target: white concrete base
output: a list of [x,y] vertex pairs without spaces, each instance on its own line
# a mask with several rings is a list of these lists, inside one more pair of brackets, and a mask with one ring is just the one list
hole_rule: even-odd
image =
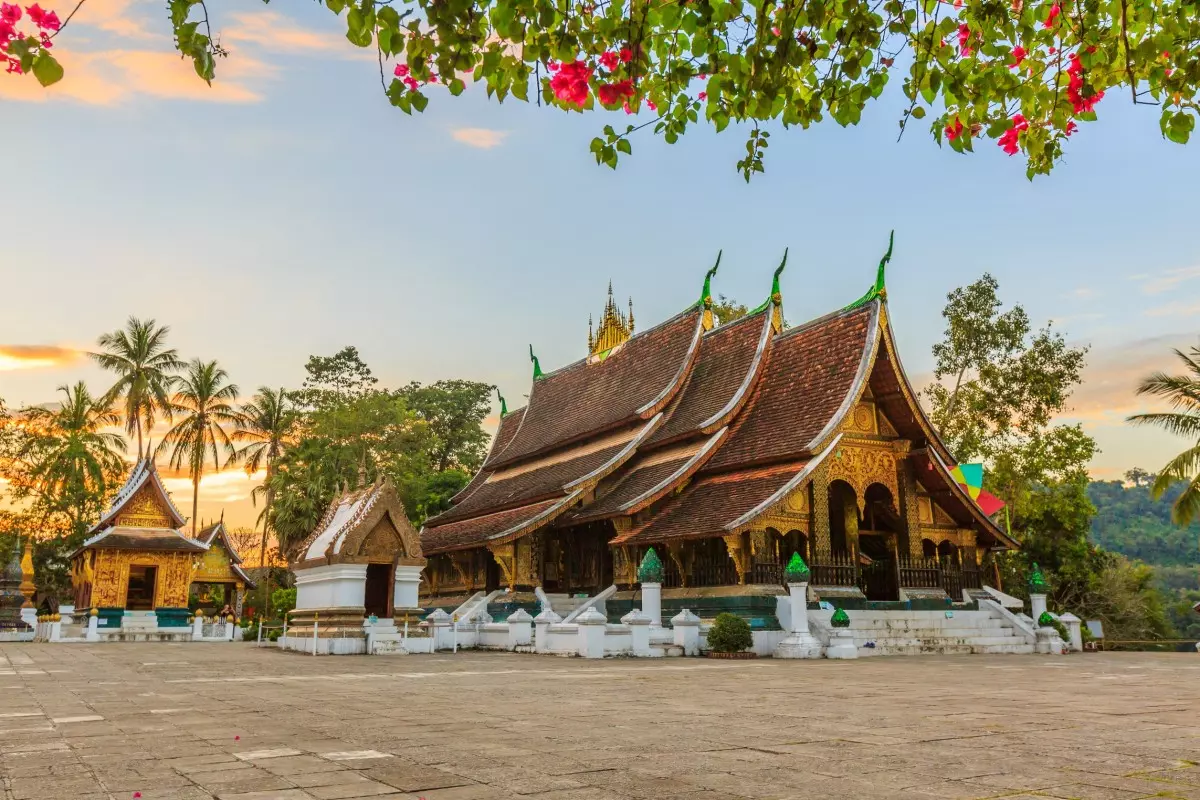
[[1062,655],[1065,647],[1064,643],[1054,628],[1044,627],[1036,629],[1037,641],[1035,647],[1035,653],[1042,654]]
[[297,610],[337,608],[363,608],[364,602],[367,564],[336,564],[296,570]]
[[855,643],[853,631],[848,628],[832,628],[830,635],[830,642],[826,652],[826,657],[832,659],[853,659],[858,657],[858,648]]
[[789,635],[775,647],[773,654],[775,658],[793,659],[812,658],[821,658],[824,648],[820,641],[809,632],[796,632]]
[[378,655],[394,655],[427,654],[433,653],[434,640],[431,636],[421,637],[405,637],[399,634],[382,634],[369,636],[367,645],[369,654]]
[[13,631],[8,631],[0,632],[0,642],[30,642],[34,640],[35,636],[34,630],[30,630],[21,632]]
[[24,622],[31,627],[36,627],[38,614],[36,607],[20,608],[20,616],[23,622]]
[[[367,642],[366,638],[316,638],[316,655],[343,655],[366,654]],[[313,654],[314,644],[314,637],[310,636],[282,637],[278,640],[278,645],[283,649],[303,653]]]

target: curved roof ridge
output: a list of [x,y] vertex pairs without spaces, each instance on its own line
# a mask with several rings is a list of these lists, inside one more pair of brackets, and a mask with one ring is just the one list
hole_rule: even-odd
[[763,329],[754,355],[741,384],[723,408],[702,422],[699,427],[700,431],[708,432],[719,426],[727,426],[730,420],[744,405],[762,372],[761,368],[771,340],[772,320],[772,311],[768,308],[761,312],[763,319]]
[[[651,327],[638,331],[612,350],[624,349],[637,339],[644,337],[684,317],[690,313],[698,312],[702,310],[699,303],[695,303],[690,306]],[[544,371],[538,381],[555,376],[579,366],[588,366],[592,356],[588,355],[550,371]],[[531,391],[528,402],[525,407],[531,406],[533,401],[533,392]],[[534,386],[538,385],[536,380]]]
[[866,307],[871,315],[862,356],[854,380],[844,396],[841,404],[822,430],[808,443],[807,450],[811,453],[815,453],[821,444],[839,428],[846,415],[858,400],[869,379],[877,355],[880,338],[880,322],[882,302],[875,298]]

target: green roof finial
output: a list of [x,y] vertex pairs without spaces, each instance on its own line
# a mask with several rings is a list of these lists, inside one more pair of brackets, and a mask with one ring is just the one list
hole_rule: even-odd
[[848,628],[850,625],[850,620],[846,611],[841,608],[839,608],[834,611],[830,621],[831,626],[835,628]]
[[1028,580],[1028,587],[1031,594],[1046,594],[1047,584],[1045,578],[1037,563],[1034,561]]
[[784,571],[785,581],[788,583],[803,583],[808,582],[811,572],[798,552],[794,552]]
[[495,387],[498,400],[500,404],[500,417],[503,418],[508,412],[506,403],[505,398],[501,394],[498,387]]
[[706,273],[700,299],[701,307],[711,300],[711,279],[714,277],[718,270],[723,251],[719,250],[717,258],[713,267]]
[[892,256],[894,237],[894,229],[889,236],[889,245],[887,251],[879,263],[875,283],[861,298],[846,306],[844,310],[848,310],[862,306],[878,298],[878,299],[886,301],[887,295],[885,276],[886,265],[890,262]]
[[776,297],[781,295],[780,284],[780,274],[785,270],[788,254],[788,248],[785,248],[785,252],[780,264],[774,273],[771,294],[773,301]]
[[533,379],[536,380],[543,377],[544,375],[540,366],[540,362],[534,353],[531,343],[529,349],[530,358],[533,364]]
[[639,583],[661,583],[663,578],[664,572],[662,563],[652,547],[647,550],[639,566],[637,574]]

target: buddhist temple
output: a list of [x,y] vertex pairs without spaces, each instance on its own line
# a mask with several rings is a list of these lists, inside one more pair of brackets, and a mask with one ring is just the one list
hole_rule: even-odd
[[994,552],[1016,546],[949,474],[956,463],[922,411],[900,361],[888,312],[885,269],[891,255],[890,245],[866,294],[842,308],[785,330],[779,264],[764,303],[740,319],[724,322],[713,315],[714,266],[704,277],[699,297],[675,316],[634,333],[632,315],[619,312],[610,295],[599,329],[588,334],[588,353],[578,361],[545,373],[531,350],[534,378],[527,405],[509,412],[506,406],[485,464],[444,513],[427,520],[420,537],[427,559],[424,606],[450,608],[476,591],[508,588],[515,593],[594,594],[614,584],[618,590],[607,605],[610,618],[635,605],[638,565],[651,547],[663,558],[663,609],[687,607],[703,616],[726,610],[759,620],[772,619],[788,556],[798,552],[811,567],[810,597],[849,608],[903,601],[962,602],[965,592],[979,589]]
[[[241,617],[243,599],[246,590],[256,586],[242,566],[243,561],[230,540],[223,520],[201,529],[195,539],[208,547],[192,575],[191,593],[200,605],[200,610],[210,614],[216,613],[227,604],[232,607],[236,616]],[[220,592],[212,591],[219,586]]]

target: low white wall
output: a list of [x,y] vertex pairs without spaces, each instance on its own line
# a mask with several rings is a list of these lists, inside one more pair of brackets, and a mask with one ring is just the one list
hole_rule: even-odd
[[[341,655],[366,654],[366,638],[316,638],[317,655]],[[279,646],[286,650],[309,654],[313,653],[314,640],[311,635],[306,637],[300,636],[281,637],[278,641]]]
[[365,587],[367,564],[335,564],[304,569],[296,571],[297,609],[352,608],[362,608],[365,603]]

